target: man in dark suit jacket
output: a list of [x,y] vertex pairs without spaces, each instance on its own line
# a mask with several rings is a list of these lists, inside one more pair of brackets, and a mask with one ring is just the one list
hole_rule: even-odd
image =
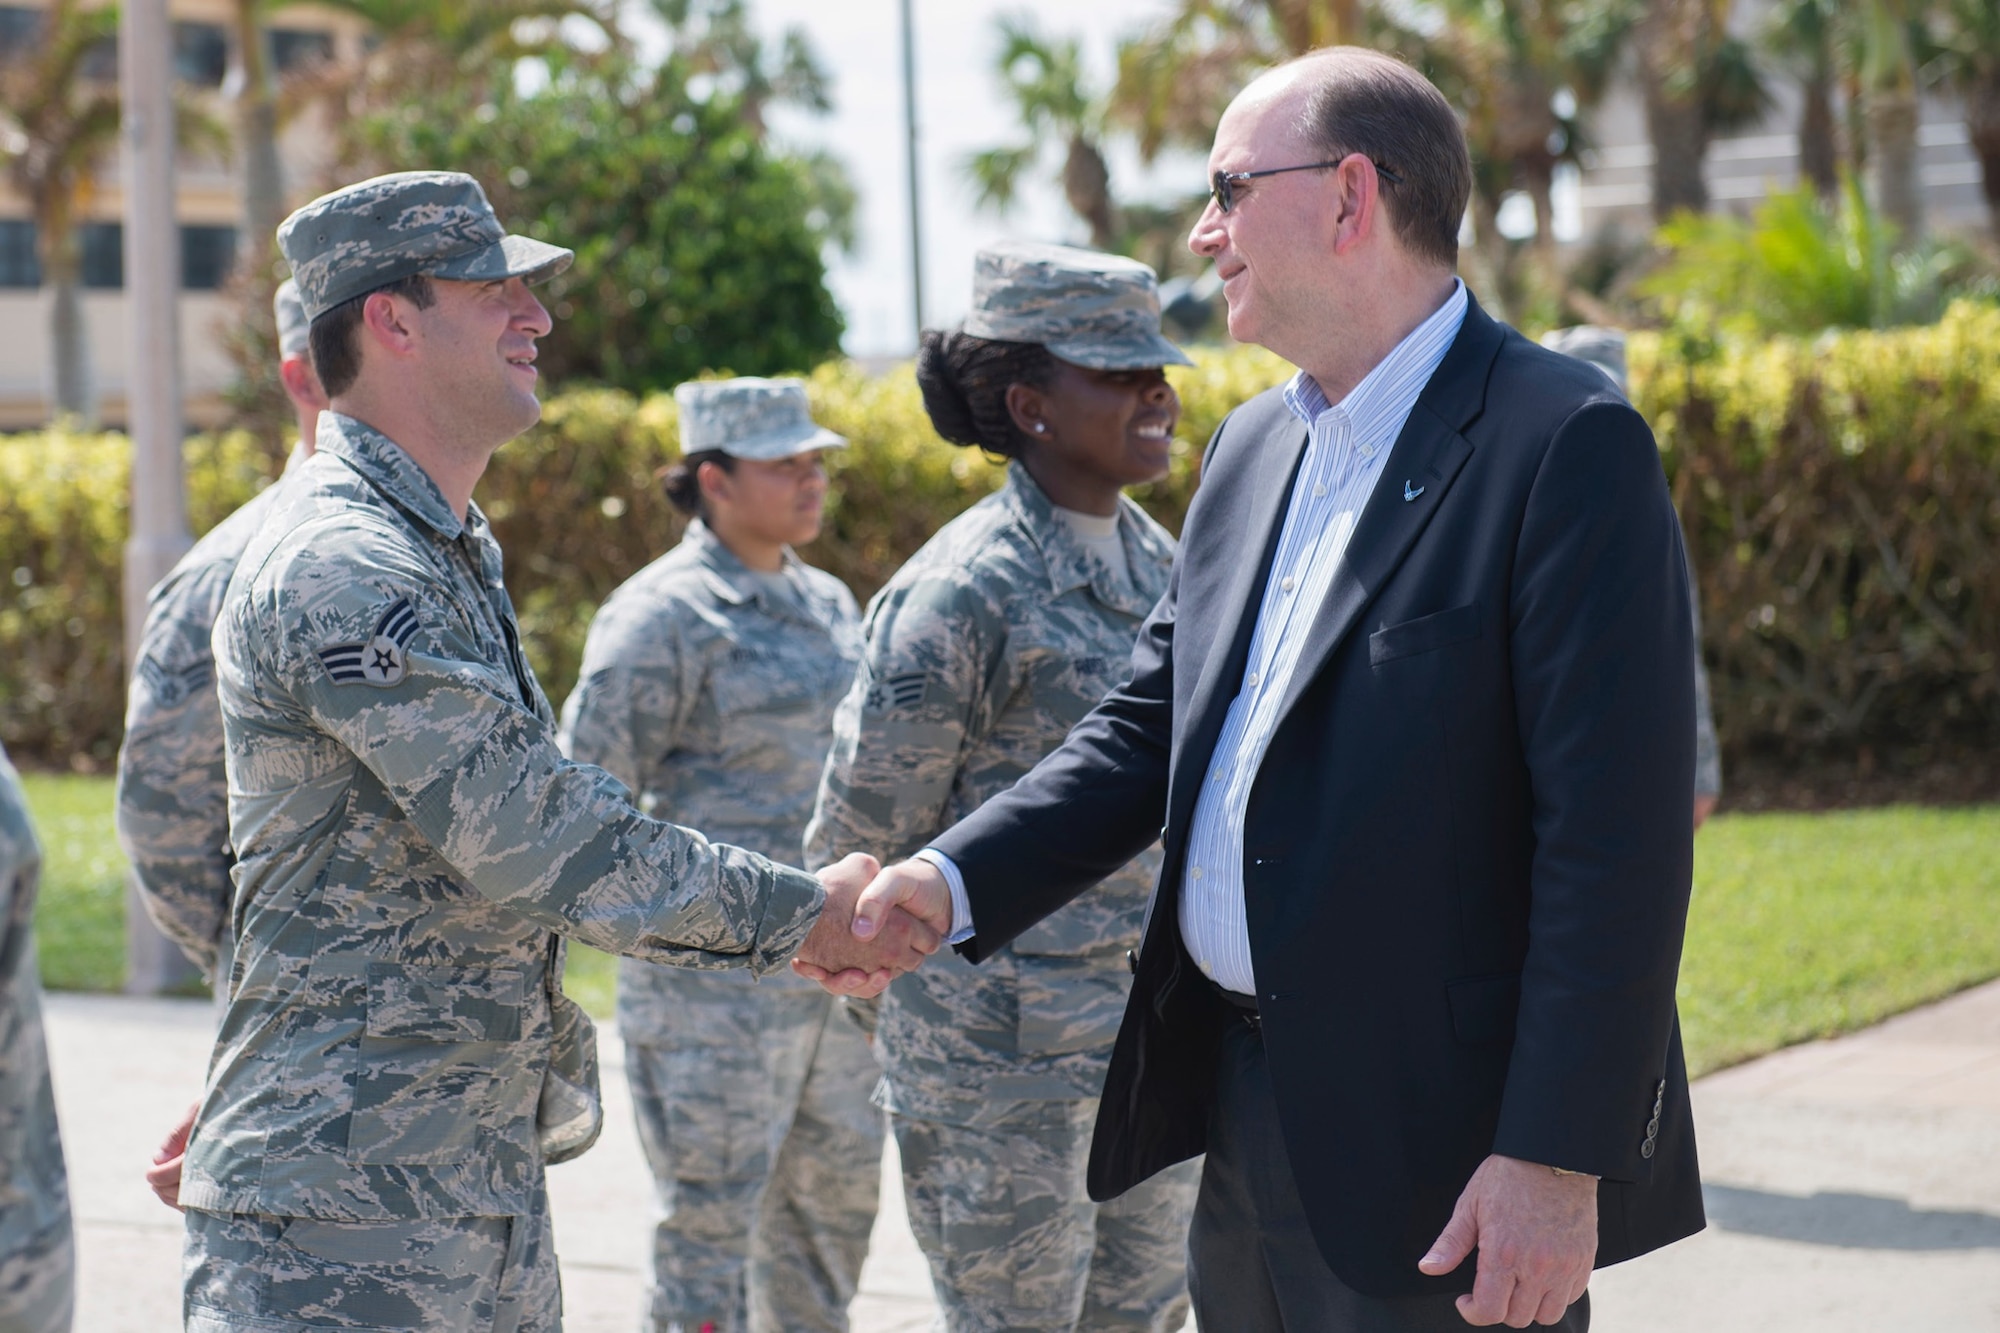
[[[1301,368],[1293,383],[1233,412],[1212,440],[1169,590],[1135,645],[1132,675],[1030,776],[872,884],[856,911],[857,935],[898,902],[953,928],[959,950],[978,961],[1161,835],[1167,852],[1100,1111],[1090,1170],[1092,1196],[1110,1197],[1172,1162],[1208,1153],[1190,1248],[1197,1315],[1212,1329],[1433,1329],[1476,1324],[1588,1326],[1588,1273],[1699,1230],[1703,1218],[1673,995],[1691,876],[1692,641],[1678,532],[1649,429],[1594,369],[1542,350],[1483,314],[1451,272],[1471,171],[1452,109],[1422,77],[1386,56],[1340,48],[1282,66],[1249,86],[1222,119],[1211,160],[1216,195],[1190,240],[1224,278],[1232,335],[1267,346]],[[811,969],[857,992],[886,979]]]

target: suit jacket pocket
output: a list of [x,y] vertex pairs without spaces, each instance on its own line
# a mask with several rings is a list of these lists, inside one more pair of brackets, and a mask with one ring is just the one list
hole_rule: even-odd
[[1511,1038],[1515,1030],[1520,998],[1521,980],[1517,972],[1464,979],[1446,984],[1455,1037],[1462,1043],[1479,1044]]
[[531,1139],[536,1093],[547,1051],[533,1059],[522,1037],[530,974],[524,969],[427,966],[377,962],[369,964],[367,1023],[359,1045],[348,1145],[351,1160],[370,1164],[437,1165],[467,1160],[490,1148],[495,1135],[508,1140]]
[[1480,637],[1481,631],[1478,603],[1472,603],[1381,628],[1369,636],[1370,665],[1377,666],[1396,659],[1429,652],[1460,642]]

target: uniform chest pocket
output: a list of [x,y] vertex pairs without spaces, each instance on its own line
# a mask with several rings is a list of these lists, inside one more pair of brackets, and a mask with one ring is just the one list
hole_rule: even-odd
[[530,1136],[542,1061],[521,1038],[529,1020],[530,973],[524,969],[426,966],[378,962],[369,965],[366,1025],[358,1051],[348,1143],[350,1159],[370,1164],[435,1165],[464,1161],[491,1149],[496,1137],[511,1141]]
[[1461,642],[1479,638],[1481,634],[1479,607],[1476,602],[1382,628],[1369,636],[1370,666],[1380,666],[1389,661],[1434,651]]
[[747,713],[781,713],[789,711],[824,710],[829,715],[852,681],[853,663],[828,648],[824,654],[772,651],[738,646],[720,657],[710,668],[708,683],[718,714],[725,718]]

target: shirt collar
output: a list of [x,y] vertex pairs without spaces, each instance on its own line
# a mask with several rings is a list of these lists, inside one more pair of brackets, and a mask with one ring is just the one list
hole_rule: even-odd
[[1389,426],[1399,430],[1460,329],[1468,307],[1468,293],[1463,281],[1455,277],[1453,290],[1442,305],[1406,337],[1337,404],[1330,404],[1317,380],[1301,369],[1284,385],[1283,398],[1290,411],[1310,428],[1328,411],[1341,410],[1360,431],[1369,434]]
[[[1113,578],[1109,569],[1086,549],[1056,512],[1054,504],[1019,462],[1009,465],[1003,496],[1020,521],[1022,531],[1042,556],[1050,581],[1051,594],[1058,597],[1074,589],[1089,588],[1100,602],[1119,610],[1150,611],[1151,603],[1139,607],[1136,590]],[[1151,560],[1159,557],[1155,535],[1134,517],[1135,503],[1123,495],[1119,496],[1119,537],[1128,544],[1128,557],[1133,547]]]
[[[752,603],[769,612],[783,612],[782,599],[772,596],[764,581],[725,545],[700,518],[691,519],[682,538],[682,545],[690,549],[706,574],[712,590],[717,597],[729,605]],[[803,567],[803,563],[788,546],[781,554],[785,572],[795,572]],[[795,586],[811,591],[807,579],[794,579]]]
[[329,409],[322,412],[316,438],[318,451],[339,457],[392,501],[449,540],[457,539],[467,526],[454,512],[433,480],[410,455],[381,432],[359,420]]

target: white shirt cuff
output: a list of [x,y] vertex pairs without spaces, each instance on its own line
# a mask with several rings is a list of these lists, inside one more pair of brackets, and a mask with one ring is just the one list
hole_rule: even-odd
[[947,944],[956,945],[972,937],[975,933],[968,897],[960,870],[948,856],[934,848],[926,847],[916,852],[911,859],[922,861],[936,868],[946,881],[952,904],[952,929],[946,940]]

